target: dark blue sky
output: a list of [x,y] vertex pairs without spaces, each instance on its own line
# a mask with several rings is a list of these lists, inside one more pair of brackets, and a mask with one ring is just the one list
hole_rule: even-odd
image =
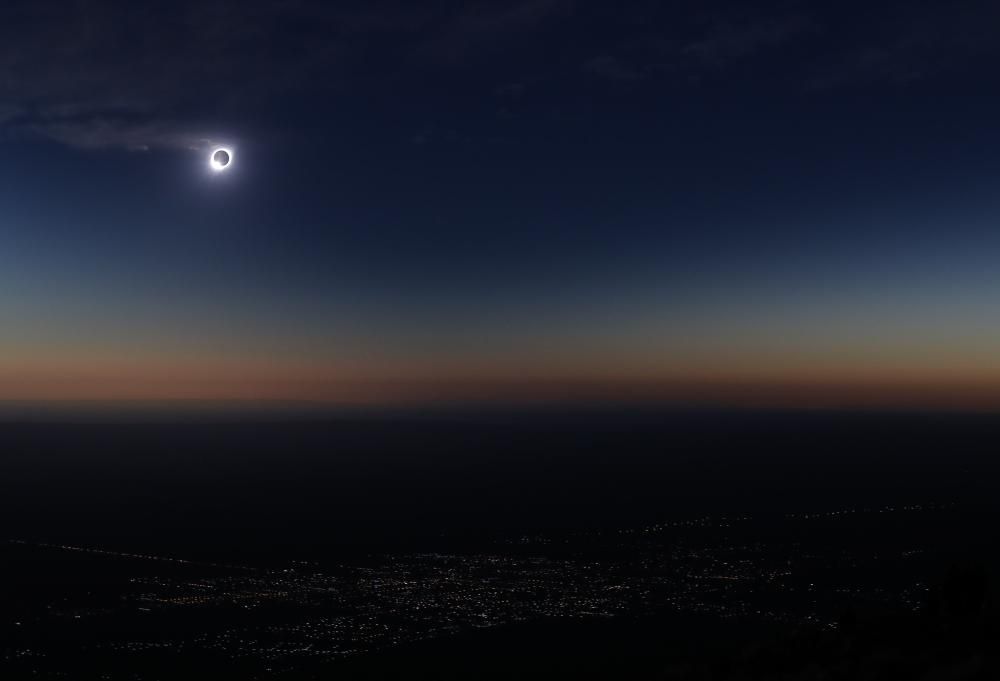
[[[1000,393],[1000,369],[991,349],[1000,341],[997,200],[999,9],[989,2],[771,3],[611,3],[534,0],[501,3],[317,2],[209,2],[186,3],[8,2],[0,11],[0,386],[3,399],[209,397],[374,400],[469,392],[489,396],[578,382],[655,385],[675,397],[694,386],[847,385],[864,390],[915,385],[940,395]],[[208,172],[207,155],[220,143],[234,148],[234,165],[222,175]]]

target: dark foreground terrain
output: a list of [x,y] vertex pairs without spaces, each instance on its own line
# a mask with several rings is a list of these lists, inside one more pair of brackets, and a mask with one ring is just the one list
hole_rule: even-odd
[[215,679],[649,678],[653,679],[994,678],[997,543],[993,446],[1000,424],[988,416],[660,413],[641,411],[622,414],[459,414],[301,420],[57,424],[25,420],[0,427],[4,531],[0,552],[0,674],[2,678]]

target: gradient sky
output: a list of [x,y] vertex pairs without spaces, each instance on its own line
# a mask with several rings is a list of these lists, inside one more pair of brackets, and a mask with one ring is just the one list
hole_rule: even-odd
[[[618,3],[554,0],[496,2],[280,2],[275,0],[126,3],[11,1],[0,6],[0,400],[301,400],[354,404],[464,399],[586,399],[836,406],[1000,407],[1000,99],[1000,6],[993,2],[742,2]],[[209,150],[222,142],[236,149],[233,170],[214,176],[206,170]]]

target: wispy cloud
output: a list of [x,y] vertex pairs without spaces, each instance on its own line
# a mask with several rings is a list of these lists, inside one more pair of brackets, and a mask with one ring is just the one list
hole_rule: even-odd
[[886,83],[905,85],[939,75],[959,71],[995,54],[1000,46],[996,39],[1000,26],[1000,5],[989,1],[973,0],[966,3],[929,4],[918,6],[891,6],[870,17],[868,26],[840,47],[824,57],[807,83],[807,89],[823,90],[860,85]]
[[778,2],[749,7],[731,0],[711,0],[695,8],[647,2],[611,7],[598,0],[510,0],[506,2],[416,3],[405,0],[154,0],[140,4],[103,0],[8,0],[0,5],[0,134],[37,136],[81,148],[194,148],[214,139],[234,119],[264,128],[267,107],[281,108],[288,99],[384,94],[435,84],[520,106],[555,83],[564,88],[597,80],[662,88],[740,73],[742,77],[771,77],[807,89],[822,90],[869,82],[911,83],[933,75],[958,70],[999,51],[1000,7],[988,0],[953,3],[886,3],[870,9]]
[[293,93],[328,92],[369,74],[366,56],[378,50],[403,49],[409,54],[461,56],[511,32],[527,30],[567,3],[563,0],[520,0],[506,4],[478,3],[443,10],[395,0],[332,3],[315,0],[202,0],[186,2],[151,2],[140,5],[94,0],[37,3],[30,0],[11,0],[0,7],[0,125],[14,135],[37,135],[80,148],[193,148],[213,139],[212,122]]
[[751,19],[741,22],[721,21],[711,26],[705,35],[689,42],[680,50],[686,55],[692,57],[705,64],[716,66],[721,66],[733,60],[749,57],[761,51],[780,47],[793,40],[799,39],[816,30],[817,26],[806,16],[794,15]]

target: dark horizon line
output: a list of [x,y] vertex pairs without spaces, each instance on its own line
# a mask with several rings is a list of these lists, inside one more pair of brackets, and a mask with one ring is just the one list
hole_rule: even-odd
[[765,405],[704,401],[650,400],[552,400],[548,401],[444,400],[425,403],[403,402],[379,404],[335,404],[305,400],[216,400],[194,399],[134,400],[96,400],[0,400],[0,425],[20,423],[60,423],[87,422],[108,423],[170,422],[246,420],[312,422],[344,418],[417,417],[442,417],[466,415],[497,416],[565,415],[603,413],[622,415],[647,415],[718,414],[884,416],[956,416],[985,417],[1000,416],[1000,409],[962,405],[923,407],[909,405]]

